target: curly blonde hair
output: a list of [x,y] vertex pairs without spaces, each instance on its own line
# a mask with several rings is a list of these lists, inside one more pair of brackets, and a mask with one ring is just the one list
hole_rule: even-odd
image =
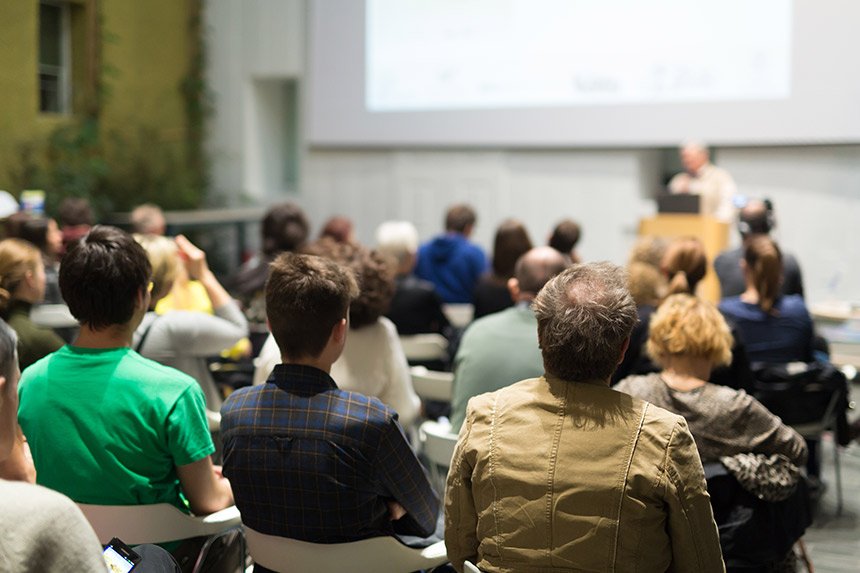
[[713,304],[687,294],[674,294],[665,299],[651,319],[646,350],[655,362],[662,365],[669,356],[689,356],[707,358],[717,365],[728,365],[731,360],[732,335],[726,322],[722,315]]

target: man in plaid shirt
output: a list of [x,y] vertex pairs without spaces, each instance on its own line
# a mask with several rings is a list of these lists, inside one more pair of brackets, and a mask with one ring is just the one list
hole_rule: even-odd
[[430,485],[425,470],[412,452],[394,411],[375,398],[339,389],[328,372],[343,350],[347,334],[349,302],[359,294],[352,272],[324,258],[285,253],[273,262],[266,288],[266,308],[270,328],[280,349],[283,363],[278,365],[265,384],[237,390],[223,404],[221,430],[224,447],[224,475],[229,478],[245,525],[259,532],[319,543],[336,543],[394,534],[428,536],[436,530],[439,502]]

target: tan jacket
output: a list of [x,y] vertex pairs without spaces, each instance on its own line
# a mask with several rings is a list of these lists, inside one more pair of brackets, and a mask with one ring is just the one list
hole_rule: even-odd
[[488,573],[561,571],[722,572],[724,568],[699,454],[683,418],[598,383],[570,383],[551,376],[527,380],[471,399],[447,479],[445,538],[449,558],[458,572],[466,559]]

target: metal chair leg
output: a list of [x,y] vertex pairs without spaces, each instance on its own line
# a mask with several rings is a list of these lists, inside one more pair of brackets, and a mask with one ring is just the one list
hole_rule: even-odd
[[834,452],[834,463],[836,483],[837,503],[837,508],[836,515],[841,517],[843,508],[843,497],[841,473],[839,454],[839,444],[837,443],[835,433],[834,434],[833,444]]

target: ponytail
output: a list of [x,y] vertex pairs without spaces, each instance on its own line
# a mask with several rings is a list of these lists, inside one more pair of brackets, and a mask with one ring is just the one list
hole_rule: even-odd
[[776,243],[768,237],[760,236],[750,240],[746,247],[744,259],[751,275],[753,286],[758,294],[760,307],[765,313],[773,314],[775,305],[779,295],[782,277],[782,255]]

